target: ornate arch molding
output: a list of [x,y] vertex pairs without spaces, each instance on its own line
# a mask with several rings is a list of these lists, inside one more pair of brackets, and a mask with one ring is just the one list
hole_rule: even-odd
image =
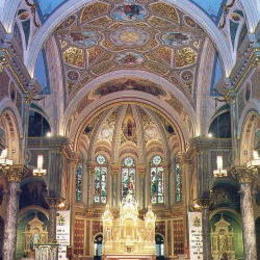
[[[121,91],[119,97],[117,93],[115,94],[111,94],[92,103],[84,109],[80,115],[78,115],[77,120],[74,124],[74,131],[70,134],[70,138],[74,143],[74,147],[76,148],[78,140],[86,123],[86,122],[90,121],[93,116],[117,104],[133,103],[142,105],[154,109],[163,116],[167,118],[174,125],[176,132],[179,137],[182,151],[185,151],[185,146],[189,138],[187,131],[184,127],[182,130],[180,126],[182,121],[179,116],[173,108],[167,103],[163,101],[159,103],[157,98],[149,94],[142,93],[142,95],[137,91]],[[66,121],[63,125],[67,125]]]
[[[194,4],[187,0],[178,1],[174,0],[165,0],[166,3],[173,5],[184,12],[191,16],[208,34],[216,46],[222,59],[226,76],[230,74],[235,62],[235,55],[232,54],[231,46],[229,44],[222,31],[220,31],[210,18],[198,7]],[[54,30],[56,26],[62,22],[66,17],[80,9],[84,5],[93,2],[93,0],[69,0],[65,3],[52,14],[36,33],[29,46],[28,47],[25,57],[25,64],[32,78],[34,74],[34,69],[37,56],[43,44],[48,38]]]
[[244,125],[246,121],[247,118],[248,120],[248,115],[253,112],[254,113],[257,115],[260,115],[260,103],[257,101],[253,100],[248,103],[247,104],[242,113],[239,120],[237,128],[238,130],[238,136],[242,137],[241,136]]
[[252,153],[254,149],[255,133],[258,126],[260,127],[260,113],[255,110],[252,109],[248,111],[247,112],[246,116],[244,116],[241,125],[238,129],[239,129],[240,143],[240,164],[244,164],[248,162],[251,158],[252,157]]
[[[98,85],[114,80],[126,77],[133,77],[138,78],[144,80],[148,80],[156,84],[159,82],[161,87],[167,92],[171,93],[174,97],[180,101],[183,106],[185,111],[189,116],[192,122],[193,130],[195,130],[197,125],[196,118],[196,114],[194,110],[186,96],[175,86],[169,82],[165,79],[155,74],[143,71],[133,70],[119,70],[121,71],[116,71],[108,73],[93,80],[89,83],[83,88],[79,90],[75,97],[70,102],[63,115],[67,115],[63,120],[62,126],[64,134],[69,119],[74,112],[75,114],[75,108],[79,103],[82,99],[82,97],[85,97],[91,90],[96,89]],[[114,94],[115,98],[119,97],[121,92],[117,92]],[[137,97],[141,95],[141,92],[138,92]],[[130,94],[130,91],[125,92]],[[150,96],[154,98],[151,94]],[[158,98],[157,101],[158,103]]]
[[22,119],[21,118],[19,112],[17,108],[12,102],[9,98],[4,98],[0,103],[0,117],[3,122],[6,126],[7,136],[8,140],[7,141],[9,148],[12,152],[12,156],[11,157],[14,161],[16,163],[22,162],[23,158],[22,157],[23,153],[22,152],[22,145],[21,138],[23,135]]
[[240,0],[241,3],[244,9],[246,16],[247,19],[246,20],[247,26],[250,33],[254,33],[257,26],[259,22],[260,18],[260,2],[257,0]]

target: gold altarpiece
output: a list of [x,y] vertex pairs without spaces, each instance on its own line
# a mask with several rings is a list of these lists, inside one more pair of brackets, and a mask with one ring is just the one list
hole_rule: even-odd
[[48,240],[48,233],[47,229],[42,221],[41,222],[37,216],[32,219],[32,220],[28,222],[26,229],[25,233],[24,231],[25,240],[25,244],[24,253],[29,256],[34,256],[35,252],[35,246],[38,244],[42,244],[47,242]]
[[132,195],[128,194],[123,200],[120,209],[120,214],[118,218],[114,218],[112,214],[108,205],[107,206],[102,218],[103,222],[103,229],[104,233],[103,242],[103,253],[104,259],[110,258],[115,259],[126,258],[124,257],[135,259],[143,258],[148,259],[155,259],[155,227],[156,217],[151,208],[150,207],[142,220],[139,216],[137,205],[136,201]]
[[234,235],[232,227],[230,223],[225,220],[222,216],[218,222],[214,224],[214,229],[211,233],[212,255],[213,260],[217,260],[221,259],[225,257],[230,260],[236,260],[235,255],[233,239],[234,239]]

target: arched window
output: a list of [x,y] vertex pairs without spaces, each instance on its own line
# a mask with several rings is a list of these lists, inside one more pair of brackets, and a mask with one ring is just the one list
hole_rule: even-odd
[[176,161],[175,170],[175,174],[176,190],[176,202],[178,202],[182,201],[182,176],[180,164],[177,162]]
[[81,163],[79,164],[78,165],[76,171],[76,201],[81,201],[82,199],[82,187],[83,171],[83,167]]
[[102,155],[99,155],[96,157],[96,161],[97,165],[95,168],[95,184],[94,182],[95,188],[94,201],[95,203],[99,203],[106,204],[107,200],[107,162],[106,158]]
[[128,193],[134,195],[135,193],[135,162],[133,158],[131,157],[127,157],[123,160],[122,165],[122,196],[123,198],[127,196]]
[[151,163],[151,200],[152,204],[154,204],[163,203],[164,201],[163,176],[164,169],[162,166],[162,158],[158,155],[157,155],[153,157]]

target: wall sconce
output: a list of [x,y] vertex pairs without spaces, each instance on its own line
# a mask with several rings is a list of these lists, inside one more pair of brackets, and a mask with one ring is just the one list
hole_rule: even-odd
[[247,167],[251,169],[252,168],[259,167],[260,165],[260,157],[258,151],[254,150],[253,153],[253,159],[247,163]]
[[43,155],[38,155],[37,158],[37,168],[35,169],[33,169],[33,175],[36,176],[42,177],[43,176],[47,174],[47,170],[45,169],[43,169],[43,162],[44,160]]
[[11,168],[9,167],[13,165],[13,160],[7,158],[8,151],[7,148],[3,150],[2,151],[0,157],[0,169],[6,169]]
[[227,177],[227,170],[225,169],[223,169],[223,156],[217,156],[216,160],[217,164],[217,169],[215,170],[213,170],[213,176],[217,178],[222,177]]

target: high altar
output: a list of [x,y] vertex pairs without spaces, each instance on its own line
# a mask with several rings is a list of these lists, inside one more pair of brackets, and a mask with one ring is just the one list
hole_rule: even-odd
[[108,204],[102,218],[103,222],[104,238],[104,242],[103,253],[104,259],[155,259],[155,225],[156,217],[151,208],[149,208],[143,219],[139,217],[137,205],[135,198],[129,194],[123,199],[120,209],[120,214],[118,218],[114,218]]

